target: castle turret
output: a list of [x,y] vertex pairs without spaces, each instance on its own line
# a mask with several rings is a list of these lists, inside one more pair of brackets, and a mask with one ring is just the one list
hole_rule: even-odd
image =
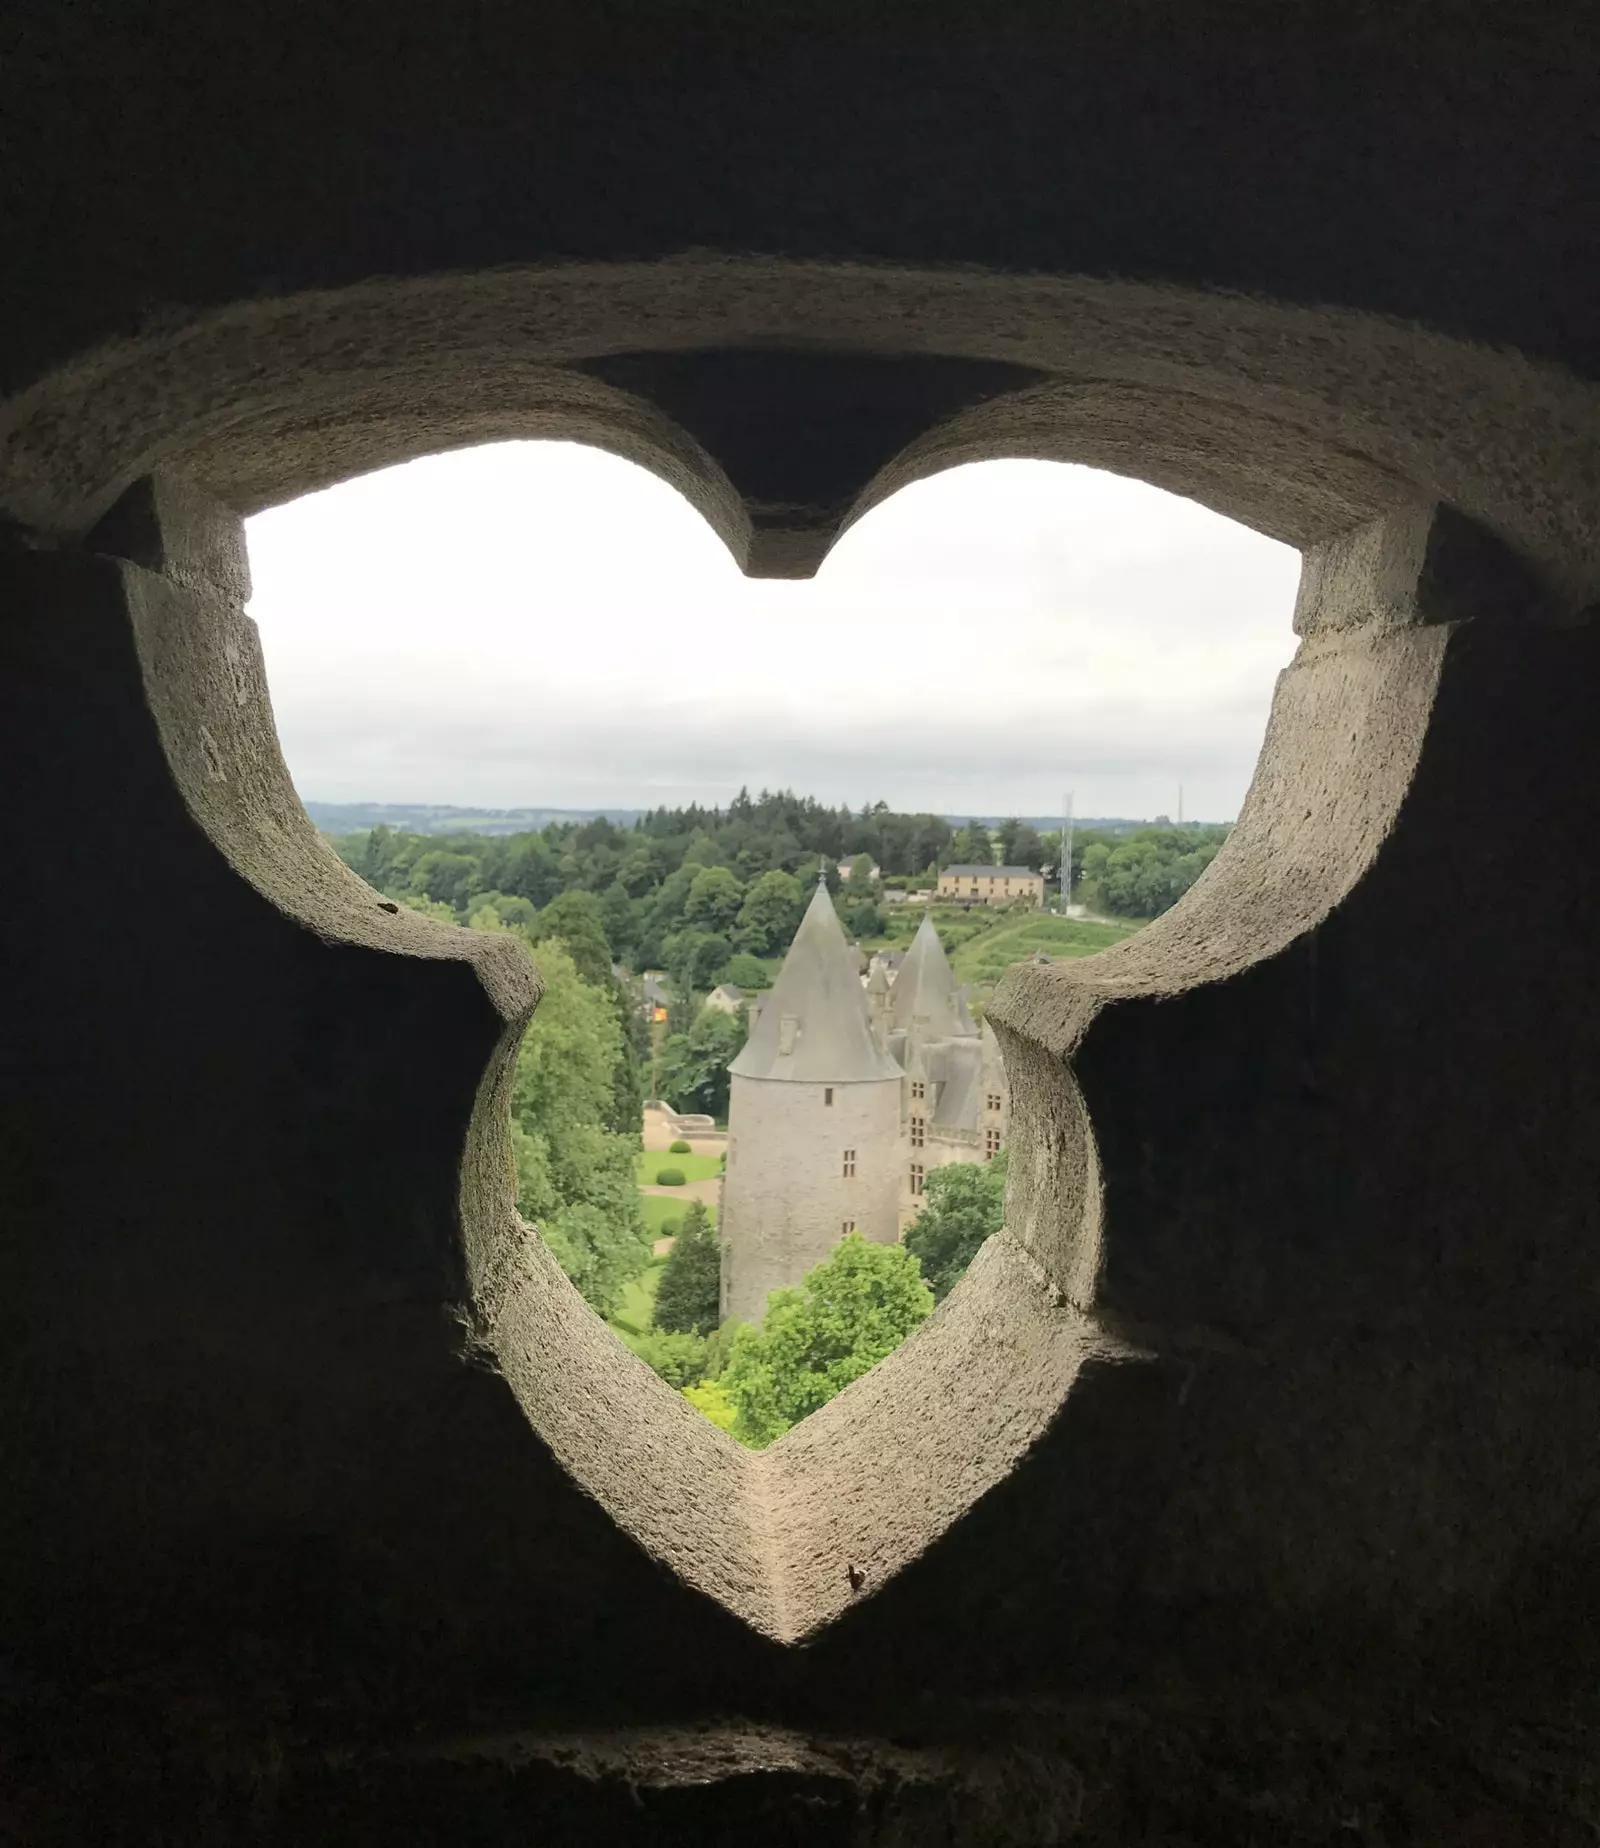
[[723,1249],[722,1308],[724,1318],[759,1322],[770,1290],[796,1283],[851,1230],[884,1243],[898,1237],[898,1140],[901,1068],[878,1042],[862,986],[826,886],[820,882],[746,1045],[730,1067],[729,1144],[719,1231]]
[[977,1031],[930,916],[925,914],[895,979],[888,1006],[893,1027],[921,1041],[974,1036]]

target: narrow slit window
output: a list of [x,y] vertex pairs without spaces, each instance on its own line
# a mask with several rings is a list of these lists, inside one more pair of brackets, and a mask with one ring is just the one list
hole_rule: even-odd
[[913,1196],[921,1196],[924,1191],[924,1167],[920,1164],[913,1164],[910,1168],[910,1191]]
[[823,1101],[825,1106],[832,1106],[834,1099],[834,1092],[833,1087],[824,1087],[824,1096]]

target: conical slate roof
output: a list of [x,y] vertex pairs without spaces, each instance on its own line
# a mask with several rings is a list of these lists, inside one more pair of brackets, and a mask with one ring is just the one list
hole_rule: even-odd
[[893,984],[889,1007],[893,1026],[910,1032],[918,1021],[922,1022],[918,1036],[924,1040],[971,1036],[976,1030],[958,990],[954,975],[930,916],[925,914]]
[[845,1084],[901,1078],[899,1065],[875,1042],[865,995],[827,889],[820,881],[773,987],[744,1047],[728,1069],[737,1077]]

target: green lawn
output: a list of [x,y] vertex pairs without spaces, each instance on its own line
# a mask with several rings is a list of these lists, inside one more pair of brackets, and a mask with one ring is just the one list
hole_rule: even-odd
[[665,1260],[652,1258],[644,1271],[627,1284],[617,1310],[608,1320],[620,1334],[643,1334],[652,1324],[656,1297]]
[[696,1181],[714,1177],[720,1172],[722,1156],[696,1153],[684,1155],[660,1151],[642,1151],[636,1161],[636,1181],[639,1186],[655,1185],[657,1172],[664,1168],[675,1169],[683,1174],[685,1181]]
[[1055,958],[1074,958],[1093,954],[1133,934],[1141,926],[1134,922],[1099,923],[1034,913],[1018,918],[1010,914],[1002,914],[995,927],[968,938],[954,949],[950,958],[958,981],[995,983],[1010,965],[1040,952]]
[[[668,1195],[641,1195],[640,1204],[644,1219],[653,1237],[664,1236],[663,1228],[668,1220],[680,1220],[688,1203],[684,1200]],[[705,1203],[710,1222],[714,1227],[717,1217],[717,1209],[714,1203]]]

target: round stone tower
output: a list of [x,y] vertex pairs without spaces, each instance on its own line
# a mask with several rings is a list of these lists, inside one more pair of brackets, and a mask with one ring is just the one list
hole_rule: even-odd
[[898,1140],[902,1073],[873,1031],[868,1004],[829,894],[821,881],[745,1046],[731,1066],[728,1154],[718,1231],[722,1242],[722,1315],[758,1323],[771,1290],[796,1283],[852,1230],[883,1243],[898,1238]]

